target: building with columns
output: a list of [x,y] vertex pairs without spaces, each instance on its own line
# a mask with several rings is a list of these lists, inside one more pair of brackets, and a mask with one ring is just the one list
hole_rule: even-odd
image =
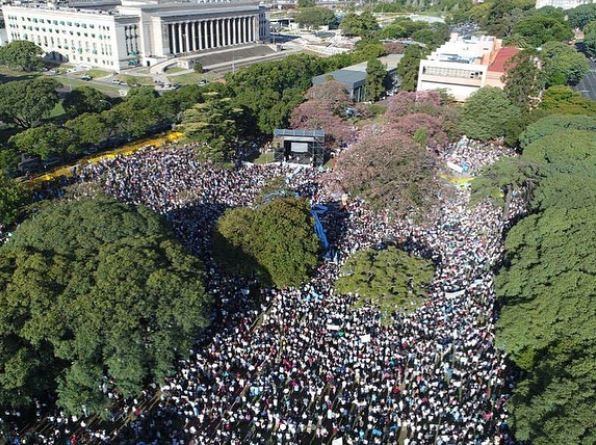
[[4,5],[3,12],[9,41],[18,40],[29,40],[39,45],[50,60],[97,67],[117,71],[134,66],[150,66],[169,59],[232,47],[267,42],[269,38],[269,29],[264,7],[250,0],[209,1],[192,0],[72,0],[67,3],[28,3]]

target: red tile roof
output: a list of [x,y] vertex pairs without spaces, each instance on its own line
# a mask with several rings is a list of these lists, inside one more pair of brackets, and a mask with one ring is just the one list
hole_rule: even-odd
[[520,50],[514,47],[502,47],[498,52],[495,58],[488,68],[488,72],[494,72],[505,73],[505,68],[506,64],[509,59],[517,54]]

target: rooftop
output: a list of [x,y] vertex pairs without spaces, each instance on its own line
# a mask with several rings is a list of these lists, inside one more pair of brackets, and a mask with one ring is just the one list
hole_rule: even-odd
[[487,64],[491,54],[500,46],[500,41],[492,36],[461,36],[456,33],[452,33],[449,41],[431,53],[426,59],[443,62],[467,64]]
[[519,53],[520,49],[513,47],[502,47],[498,52],[492,63],[489,66],[488,71],[495,72],[504,73],[507,62],[514,56]]
[[[321,75],[313,77],[313,83],[321,83],[325,81],[327,76],[331,76],[337,81],[346,85],[350,85],[353,87],[357,87],[364,84],[366,80],[366,74],[367,62],[363,62],[361,63],[349,66],[342,69]],[[390,54],[379,59],[387,69],[388,71],[396,68],[403,55],[404,54]]]
[[286,136],[290,137],[294,136],[295,137],[319,137],[317,138],[325,137],[325,132],[321,129],[310,130],[304,129],[274,129],[274,137],[282,137]]

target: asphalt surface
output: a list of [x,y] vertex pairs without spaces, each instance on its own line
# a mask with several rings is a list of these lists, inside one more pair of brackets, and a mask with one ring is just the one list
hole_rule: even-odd
[[[589,58],[590,62],[590,72],[584,76],[581,82],[580,82],[573,88],[577,91],[584,95],[584,96],[593,100],[596,100],[596,62]],[[582,44],[577,44],[577,50],[585,53],[585,49]],[[586,54],[587,58],[589,56]]]
[[596,101],[596,63],[591,62],[590,72],[584,76],[581,82],[574,87],[576,91],[581,92],[584,96]]

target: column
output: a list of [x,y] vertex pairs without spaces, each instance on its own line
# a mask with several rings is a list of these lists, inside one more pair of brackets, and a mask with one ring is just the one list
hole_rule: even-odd
[[190,26],[189,22],[185,22],[184,26],[185,34],[185,48],[186,52],[190,52],[191,51],[190,46],[190,29],[189,31]]
[[214,46],[213,42],[216,40],[213,37],[213,20],[209,20],[209,40],[210,46],[208,47],[213,48]]
[[170,54],[174,54],[174,45],[172,28],[172,24],[169,24],[167,25],[168,39]]
[[224,19],[222,19],[218,21],[219,38],[220,46],[222,46],[222,48],[225,44],[225,24]]
[[243,39],[244,43],[247,43],[248,41],[248,18],[246,17],[244,17],[242,21],[243,35]]
[[237,42],[236,23],[236,19],[235,17],[231,19],[232,37],[232,45],[235,45],[239,42]]
[[175,24],[176,36],[176,52],[177,54],[182,52],[182,40],[181,25],[182,24],[179,23]]
[[204,22],[200,21],[198,23],[198,31],[199,49],[201,50],[205,48],[203,39],[204,39],[203,23]]
[[188,22],[188,27],[187,25],[188,30],[189,46],[189,51],[193,51],[195,50],[194,39],[194,23],[192,22]]
[[194,23],[193,21],[193,28],[194,46],[195,50],[200,50],[199,22],[195,21]]
[[185,53],[186,51],[186,36],[185,23],[181,21],[180,26],[181,47],[180,51],[181,53]]
[[251,41],[256,41],[257,39],[255,35],[255,29],[256,23],[255,16],[252,16],[250,21],[251,29]]

